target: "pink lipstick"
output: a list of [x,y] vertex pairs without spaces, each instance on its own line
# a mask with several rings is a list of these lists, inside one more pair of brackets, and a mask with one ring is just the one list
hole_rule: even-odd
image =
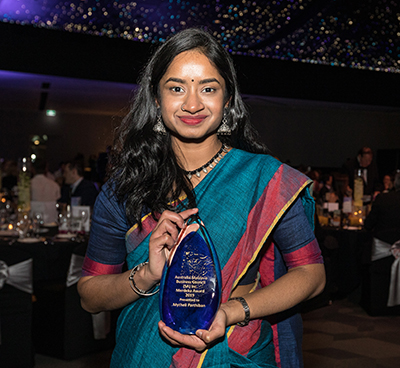
[[183,123],[187,124],[188,125],[196,125],[201,123],[207,116],[205,115],[198,115],[194,116],[181,116],[179,117]]

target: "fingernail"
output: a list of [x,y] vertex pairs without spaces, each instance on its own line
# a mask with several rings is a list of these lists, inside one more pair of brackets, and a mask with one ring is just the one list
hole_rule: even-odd
[[198,337],[201,338],[202,338],[203,333],[200,331],[198,331],[197,334]]

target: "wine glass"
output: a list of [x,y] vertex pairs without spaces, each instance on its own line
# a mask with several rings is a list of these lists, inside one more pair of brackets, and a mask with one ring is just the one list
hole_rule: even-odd
[[72,215],[70,211],[65,211],[67,212],[62,212],[58,214],[58,223],[59,233],[70,233],[71,231],[71,225]]
[[81,233],[84,234],[85,232],[85,225],[88,219],[89,215],[89,213],[87,209],[80,209],[79,212],[79,216],[81,220]]
[[32,225],[33,231],[36,236],[39,236],[41,226],[43,226],[44,222],[43,218],[43,214],[40,212],[35,212],[32,217]]
[[20,240],[21,239],[28,237],[27,236],[28,231],[31,224],[28,214],[25,214],[21,215],[16,223],[16,228],[18,232]]

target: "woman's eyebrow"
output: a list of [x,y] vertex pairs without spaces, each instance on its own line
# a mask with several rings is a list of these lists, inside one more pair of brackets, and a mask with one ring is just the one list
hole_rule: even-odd
[[[188,83],[186,81],[180,78],[171,77],[166,80],[165,84],[169,82],[174,82],[184,84]],[[199,84],[205,84],[215,82],[221,85],[221,83],[215,78],[209,78],[201,80],[200,80]]]
[[206,84],[210,83],[215,82],[221,85],[221,83],[215,78],[210,78],[202,80],[198,83],[201,84]]
[[175,82],[183,84],[187,83],[182,79],[173,77],[171,77],[169,78],[165,81],[165,84],[169,82]]

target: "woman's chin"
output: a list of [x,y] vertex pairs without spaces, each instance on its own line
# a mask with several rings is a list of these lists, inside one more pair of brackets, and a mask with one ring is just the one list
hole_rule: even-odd
[[176,132],[171,132],[171,136],[177,140],[184,143],[201,143],[209,139],[213,139],[217,137],[216,132],[217,131],[212,131],[214,132],[208,132],[205,134],[200,134],[197,132],[192,133],[180,134]]

